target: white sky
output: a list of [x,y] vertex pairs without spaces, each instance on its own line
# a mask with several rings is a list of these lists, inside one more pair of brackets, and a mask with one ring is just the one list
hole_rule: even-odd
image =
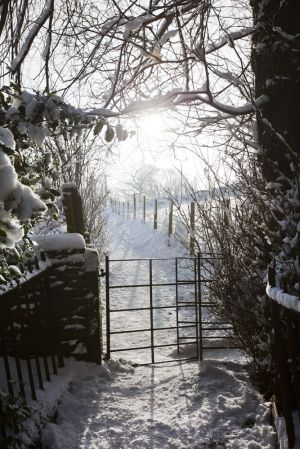
[[[202,162],[201,158],[188,149],[189,146],[188,139],[180,139],[186,142],[185,146],[176,146],[176,154],[172,148],[170,139],[171,135],[168,131],[167,133],[168,125],[162,114],[154,114],[141,117],[137,124],[138,128],[137,135],[129,138],[124,142],[120,142],[114,145],[112,149],[114,156],[108,161],[107,176],[108,187],[115,196],[120,195],[124,188],[128,189],[126,182],[130,173],[132,173],[146,165],[153,165],[160,169],[173,169],[183,173],[192,185],[197,180],[197,189],[208,189],[207,168],[210,164],[219,177],[224,177],[225,170],[223,165],[219,162],[219,153],[211,148],[207,149],[206,146],[209,141],[209,137],[204,134],[199,141],[199,145],[196,150],[201,153],[206,162]],[[128,123],[128,130],[135,129],[135,125]]]

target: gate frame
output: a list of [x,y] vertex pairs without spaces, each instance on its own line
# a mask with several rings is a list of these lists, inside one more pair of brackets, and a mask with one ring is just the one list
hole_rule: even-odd
[[[213,307],[212,303],[202,301],[202,284],[208,283],[214,281],[211,279],[205,279],[201,278],[201,261],[222,258],[218,255],[213,253],[198,253],[194,256],[166,258],[144,258],[122,259],[110,259],[107,254],[105,258],[105,266],[106,288],[106,359],[110,359],[111,352],[121,352],[138,350],[143,349],[151,349],[151,362],[143,364],[137,363],[137,365],[142,365],[166,363],[171,362],[196,360],[203,361],[203,349],[227,349],[229,346],[203,347],[203,339],[210,338],[221,338],[203,336],[203,332],[212,330],[227,331],[232,330],[232,327],[227,327],[230,324],[219,322],[212,323],[218,325],[226,325],[226,327],[204,327],[203,325],[211,323],[202,321],[202,307]],[[133,262],[136,261],[149,261],[149,283],[140,284],[110,285],[110,262]],[[115,309],[110,309],[110,290],[123,288],[137,288],[140,287],[149,288],[149,307],[138,307]],[[118,331],[111,331],[111,325],[110,318],[112,312],[133,312],[141,310],[150,310],[150,328],[142,329]],[[111,349],[111,335],[118,334],[137,333],[140,332],[150,332],[150,346]],[[177,347],[177,352],[179,356],[179,347],[183,344],[196,344],[196,357],[190,357],[159,361],[155,361],[155,348],[166,347]],[[168,261],[166,260],[175,261],[175,282],[169,283],[153,283],[153,276],[152,271],[153,265],[153,261]],[[175,286],[175,305],[167,306],[153,306],[153,287],[167,287]],[[153,316],[153,311],[157,309],[176,309],[176,326],[157,328],[154,327]],[[154,332],[158,330],[173,330],[177,329],[177,342],[171,344],[155,345],[154,340]],[[187,260],[194,261],[194,279],[182,281],[178,277],[178,260]],[[178,287],[182,285],[194,285],[194,301],[185,305],[180,305],[180,301],[178,301]],[[185,323],[178,319],[178,312],[181,307],[195,307],[195,320],[193,324],[185,326],[179,326]],[[186,338],[191,341],[185,343],[180,342],[179,330],[186,328],[195,328],[196,336]]]

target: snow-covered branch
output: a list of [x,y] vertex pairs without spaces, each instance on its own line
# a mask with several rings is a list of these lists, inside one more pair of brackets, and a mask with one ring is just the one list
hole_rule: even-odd
[[33,26],[26,37],[18,53],[13,60],[10,67],[12,73],[16,72],[24,60],[29,51],[32,44],[35,38],[39,32],[42,27],[50,16],[54,6],[54,0],[47,0],[44,7],[42,12],[35,22]]
[[126,114],[134,114],[142,111],[169,108],[197,101],[208,105],[215,109],[228,115],[226,118],[230,116],[235,116],[251,114],[268,102],[269,100],[268,96],[264,95],[260,96],[252,102],[248,102],[240,106],[233,106],[224,104],[214,100],[209,99],[205,92],[189,92],[179,89],[174,89],[166,94],[154,97],[149,100],[137,100],[128,105],[123,112]]

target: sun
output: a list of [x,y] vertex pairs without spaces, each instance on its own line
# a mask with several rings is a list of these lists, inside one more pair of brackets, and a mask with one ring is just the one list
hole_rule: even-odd
[[138,121],[138,126],[141,132],[144,134],[148,137],[154,137],[152,138],[158,139],[162,138],[166,125],[163,117],[161,113],[152,113],[142,116]]

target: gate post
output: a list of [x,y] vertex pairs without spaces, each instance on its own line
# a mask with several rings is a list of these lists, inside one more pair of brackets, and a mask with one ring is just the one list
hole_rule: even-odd
[[110,306],[109,285],[109,258],[107,255],[105,258],[105,270],[106,278],[105,276],[106,282],[106,358],[110,360]]
[[151,334],[151,359],[153,365],[155,363],[154,348],[154,328],[153,309],[153,283],[152,264],[152,259],[150,259],[149,262],[149,277],[150,297],[150,314]]
[[179,338],[180,340],[179,329],[179,317],[178,290],[178,259],[176,256],[175,261],[175,279],[176,287],[175,285],[176,299],[176,317],[177,335],[177,354],[179,357],[180,349],[180,343]]
[[202,302],[201,281],[201,255],[199,252],[197,255],[197,263],[198,271],[197,275],[198,291],[198,309],[199,329],[198,333],[199,337],[199,358],[201,362],[203,359],[203,351],[202,330]]

